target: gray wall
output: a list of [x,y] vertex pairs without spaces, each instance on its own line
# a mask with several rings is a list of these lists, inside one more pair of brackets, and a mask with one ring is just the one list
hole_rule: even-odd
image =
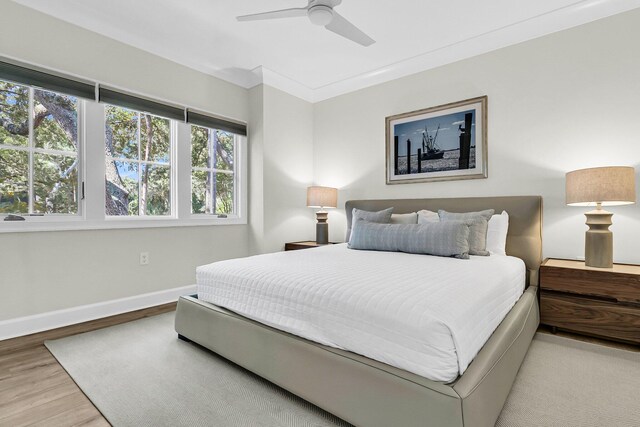
[[[221,259],[245,256],[249,253],[249,226],[208,226],[196,227],[0,234],[0,321],[7,319],[194,284],[195,266]],[[0,54],[92,79],[207,111],[246,121],[249,117],[249,99],[247,90],[26,8],[6,0],[0,0]],[[139,266],[140,251],[149,251],[151,263],[147,266]]]
[[[248,252],[246,226],[218,226],[209,227],[154,228],[86,231],[40,232],[0,234],[1,256],[0,273],[0,320],[2,320],[136,295],[193,284],[195,280],[195,267],[221,259],[246,256]],[[139,266],[139,254],[142,250],[150,252],[150,265]]]
[[249,166],[251,171],[249,186],[251,235],[250,246],[253,254],[272,252],[282,250],[285,242],[311,239],[315,239],[315,227],[313,219],[313,210],[306,207],[306,188],[312,184],[313,172],[313,104],[266,85],[258,85],[250,90],[251,109]]
[[[544,255],[571,258],[584,255],[584,209],[564,205],[564,174],[573,169],[609,165],[631,165],[640,172],[640,139],[638,131],[638,118],[640,114],[640,57],[637,53],[640,39],[640,9],[589,24],[321,102],[314,105],[314,174],[316,183],[338,187],[341,201],[359,198],[405,198],[542,194],[544,198]],[[385,117],[392,115],[470,98],[488,94],[488,179],[385,186]],[[640,262],[638,239],[640,235],[640,203],[632,206],[613,207],[614,259],[619,262]],[[332,239],[344,239],[345,219],[343,211],[335,210],[329,216]]]

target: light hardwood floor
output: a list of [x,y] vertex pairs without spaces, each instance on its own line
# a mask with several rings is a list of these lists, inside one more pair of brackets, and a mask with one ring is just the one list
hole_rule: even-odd
[[110,426],[107,422],[57,361],[43,345],[0,354],[0,426],[14,427],[28,426]]

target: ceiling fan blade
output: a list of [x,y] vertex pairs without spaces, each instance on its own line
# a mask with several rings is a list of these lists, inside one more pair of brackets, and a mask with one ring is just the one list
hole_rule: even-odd
[[333,13],[333,18],[331,22],[325,26],[325,28],[335,33],[364,46],[369,46],[375,42],[374,40],[343,17],[334,10]]
[[286,9],[266,12],[254,14],[239,16],[236,19],[239,21],[247,21],[262,20],[273,19],[286,18],[307,16],[307,8],[289,8],[291,9]]

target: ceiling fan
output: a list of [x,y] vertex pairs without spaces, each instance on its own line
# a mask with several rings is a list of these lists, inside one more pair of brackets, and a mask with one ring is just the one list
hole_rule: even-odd
[[309,0],[307,7],[301,8],[292,8],[253,14],[240,16],[236,17],[238,21],[248,21],[287,18],[307,16],[312,23],[316,25],[323,26],[330,31],[349,39],[364,46],[369,46],[375,42],[374,40],[343,17],[334,10],[335,7],[342,3],[342,0]]

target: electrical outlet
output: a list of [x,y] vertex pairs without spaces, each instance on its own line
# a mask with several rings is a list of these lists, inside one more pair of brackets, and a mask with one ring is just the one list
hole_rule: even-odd
[[148,265],[149,263],[149,253],[147,252],[141,252],[140,255],[139,262],[140,260],[140,265]]

